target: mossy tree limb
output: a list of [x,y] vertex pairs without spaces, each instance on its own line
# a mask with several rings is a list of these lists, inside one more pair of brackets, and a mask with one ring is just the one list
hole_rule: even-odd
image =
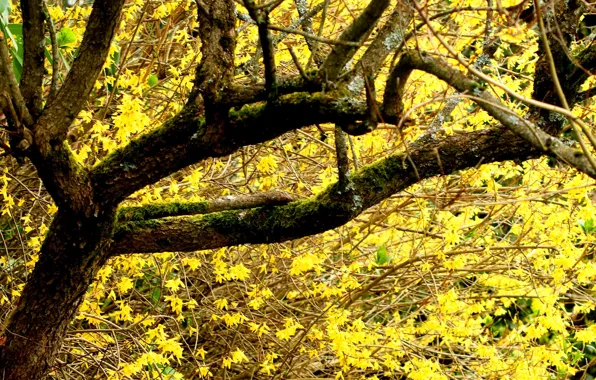
[[133,141],[127,146],[115,152],[94,169],[91,174],[98,198],[116,204],[134,192],[152,183],[187,166],[212,157],[219,157],[232,153],[243,146],[265,142],[292,130],[317,123],[332,122],[345,122],[349,120],[362,119],[366,113],[366,105],[362,102],[354,101],[334,93],[297,93],[279,97],[273,106],[262,103],[248,105],[239,110],[232,110],[229,114],[227,123],[220,125],[207,124],[204,118],[197,116],[197,109],[191,105],[187,106],[176,116],[157,129]]
[[490,115],[533,146],[563,160],[568,164],[591,177],[596,179],[596,170],[591,164],[588,158],[579,151],[569,147],[555,137],[550,135],[536,125],[525,119],[506,107],[495,97],[487,91],[481,89],[481,84],[469,78],[443,61],[432,57],[426,54],[417,52],[410,52],[401,59],[407,60],[412,67],[429,73],[444,81],[460,92],[472,95],[472,99]]
[[178,202],[160,203],[134,207],[124,207],[118,210],[118,222],[139,221],[166,217],[186,215],[206,214],[228,210],[235,210],[252,208],[257,207],[283,205],[293,201],[298,200],[296,196],[288,193],[280,192],[264,192],[260,193],[232,196],[227,196],[208,201],[200,202]]
[[[332,185],[319,195],[311,199],[293,202],[286,205],[262,207],[245,210],[224,211],[201,216],[189,216],[120,223],[116,228],[112,250],[113,254],[136,253],[148,253],[168,251],[193,251],[242,244],[280,242],[320,233],[345,224],[365,210],[422,179],[475,166],[481,163],[537,157],[540,153],[508,130],[501,128],[451,136],[441,140],[415,144],[409,148],[410,158],[400,154],[388,157],[353,174],[351,180],[353,188],[350,193],[340,193],[338,182]],[[437,151],[441,162],[437,161]]]

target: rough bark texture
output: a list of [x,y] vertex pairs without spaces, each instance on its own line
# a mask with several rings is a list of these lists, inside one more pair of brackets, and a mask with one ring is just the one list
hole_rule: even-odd
[[539,156],[539,152],[504,128],[454,136],[439,141],[421,142],[411,147],[409,158],[402,154],[389,157],[354,174],[351,178],[354,189],[352,194],[339,192],[339,183],[332,185],[322,194],[313,199],[294,202],[287,205],[221,212],[200,216],[121,223],[115,233],[112,249],[114,254],[133,252],[158,252],[172,248],[176,251],[193,251],[249,243],[258,244],[280,242],[323,232],[342,225],[358,216],[361,212],[422,179],[475,166],[481,162],[491,162],[518,159],[523,160]]
[[24,41],[23,74],[20,85],[21,91],[27,100],[27,107],[34,116],[38,116],[41,111],[42,105],[42,84],[44,72],[44,51],[43,42],[45,38],[44,33],[44,19],[42,3],[43,0],[23,0],[21,4],[23,15],[23,37]]
[[54,357],[61,345],[67,326],[74,317],[78,306],[97,271],[104,264],[107,257],[104,252],[112,232],[115,213],[111,210],[90,218],[83,217],[65,212],[59,212],[54,219],[40,253],[39,260],[24,289],[17,307],[13,312],[3,333],[6,338],[5,346],[0,349],[0,372],[4,379],[32,379],[39,378],[48,371]]
[[[527,120],[512,115],[473,78],[428,55],[410,51],[404,52],[388,77],[383,103],[378,105],[373,96],[357,98],[348,90],[357,78],[377,74],[387,57],[400,45],[415,11],[409,1],[399,2],[390,15],[384,16],[389,0],[372,0],[342,33],[339,40],[363,43],[371,34],[375,25],[385,20],[352,73],[345,66],[358,50],[354,46],[336,45],[324,61],[320,71],[308,74],[309,78],[276,78],[272,52],[266,53],[266,83],[247,88],[234,84],[235,12],[233,0],[203,0],[198,14],[203,58],[197,68],[193,91],[182,111],[154,131],[136,139],[90,170],[77,163],[65,142],[66,131],[84,105],[106,57],[125,0],[96,0],[78,56],[57,96],[41,110],[43,70],[39,44],[44,38],[41,1],[22,1],[26,47],[23,80],[18,87],[7,61],[5,41],[0,39],[0,73],[9,80],[0,84],[4,96],[0,101],[13,135],[31,142],[31,147],[13,155],[25,155],[33,164],[59,209],[43,244],[37,264],[10,319],[4,323],[5,344],[0,349],[0,376],[5,380],[42,378],[50,369],[65,332],[95,274],[110,256],[135,252],[192,251],[240,244],[278,242],[323,232],[349,222],[365,210],[422,179],[490,162],[527,159],[548,153],[537,148],[546,144],[549,153],[563,158],[574,167],[596,177],[596,172],[572,149],[561,145],[555,138],[563,123],[561,118],[552,118],[550,110],[531,108]],[[356,124],[381,116],[384,122],[399,124],[404,108],[402,100],[409,76],[413,69],[424,70],[463,93],[472,94],[479,105],[502,124],[492,129],[437,139],[425,138],[409,146],[406,152],[390,156],[347,177],[354,189],[336,183],[313,199],[297,200],[292,195],[275,193],[206,202],[165,204],[115,210],[127,196],[185,167],[205,159],[227,155],[244,146],[268,141],[290,131],[317,123]],[[577,57],[570,57],[568,48],[582,10],[578,2],[573,13],[563,6],[569,2],[555,1],[552,12],[559,26],[548,31],[559,43],[551,46],[570,106],[580,99],[578,88],[596,66],[596,48],[587,49]],[[559,105],[541,46],[533,98]],[[257,7],[262,43],[273,47],[266,29],[267,15]],[[13,104],[21,113],[9,112]]]

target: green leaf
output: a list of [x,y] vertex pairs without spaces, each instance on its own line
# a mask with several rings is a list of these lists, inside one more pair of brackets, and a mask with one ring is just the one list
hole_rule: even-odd
[[391,259],[392,259],[390,255],[388,255],[386,247],[383,245],[378,248],[376,255],[376,264],[379,265],[383,265],[391,261]]
[[147,82],[150,87],[151,87],[155,86],[158,82],[158,78],[155,74],[151,74],[148,78]]
[[579,219],[578,223],[582,228],[585,234],[591,234],[596,232],[596,225],[595,221],[591,218],[585,221]]
[[16,44],[16,43],[15,39],[10,30],[8,27],[8,23],[4,22],[1,12],[0,15],[0,31],[2,31],[11,41],[14,47]]
[[8,17],[10,13],[11,9],[11,0],[0,0],[0,24],[4,25],[8,24]]
[[159,302],[159,301],[161,297],[161,292],[159,288],[156,288],[153,292],[151,296],[152,299],[155,303]]
[[584,227],[588,233],[593,233],[595,229],[595,224],[593,219],[588,219],[585,223]]
[[[23,39],[22,24],[6,24],[4,21],[3,16],[1,16],[2,12],[0,12],[0,29],[5,35],[9,37],[12,43],[12,46],[10,50],[12,57],[13,68],[17,81],[20,82],[22,72],[23,62],[23,55],[24,51],[23,44]],[[0,6],[1,9],[1,3]]]
[[64,27],[60,29],[56,36],[57,42],[57,43],[60,48],[64,48],[73,43],[76,41],[76,36],[72,29],[68,27]]
[[20,82],[21,77],[23,69],[23,64],[24,50],[23,43],[24,45],[23,34],[23,28],[22,24],[9,24],[7,28],[13,36],[13,44],[14,48],[11,50],[13,57],[13,68],[17,82]]
[[171,367],[168,366],[163,368],[162,373],[164,375],[173,375],[177,372]]

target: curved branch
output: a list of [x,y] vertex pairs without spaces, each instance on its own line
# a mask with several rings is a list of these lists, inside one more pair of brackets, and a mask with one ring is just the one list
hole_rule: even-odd
[[[320,233],[342,225],[353,219],[363,211],[422,179],[475,166],[480,163],[537,157],[540,153],[514,134],[502,128],[451,136],[441,140],[409,146],[410,155],[408,159],[402,154],[394,155],[363,169],[352,176],[353,192],[340,194],[338,183],[331,185],[325,192],[314,198],[281,206],[219,212],[202,216],[191,216],[122,223],[117,228],[111,248],[113,254],[136,253],[150,253],[168,251],[194,251],[248,243],[254,244],[280,242]],[[409,162],[416,164],[415,169]]]
[[113,153],[92,171],[92,179],[98,199],[106,203],[116,204],[134,192],[187,166],[207,158],[228,155],[243,146],[265,142],[291,130],[318,123],[329,122],[339,122],[343,123],[364,117],[366,113],[366,105],[346,98],[337,98],[329,94],[312,94],[299,93],[280,97],[273,105],[259,104],[246,106],[240,110],[230,112],[226,124],[208,124],[204,119],[197,116],[196,108],[190,105],[184,108],[182,112],[159,128],[131,142],[128,146]]
[[480,85],[449,65],[445,62],[431,57],[424,53],[410,52],[404,57],[412,67],[434,75],[447,83],[460,92],[475,95],[471,98],[490,115],[516,134],[520,136],[538,149],[547,150],[553,155],[561,159],[578,170],[585,173],[591,177],[596,179],[596,169],[592,167],[588,158],[583,153],[568,147],[559,140],[518,115],[513,111],[504,107],[500,101],[488,92],[482,90]]
[[37,146],[48,145],[40,149],[47,152],[51,145],[59,146],[66,136],[67,130],[83,107],[103,66],[109,50],[111,41],[116,29],[125,0],[95,0],[93,7],[77,57],[73,63],[72,68],[60,90],[53,101],[47,105],[34,130]]
[[[571,106],[577,101],[576,97],[580,87],[588,76],[582,65],[590,62],[583,62],[582,54],[576,60],[571,56],[570,49],[572,38],[576,33],[580,18],[584,12],[585,2],[577,0],[557,1],[540,6],[545,8],[544,22],[550,20],[551,26],[544,31],[544,38],[539,39],[538,59],[535,69],[532,98],[544,102],[558,106],[563,106],[560,94],[557,90],[550,65],[553,65],[560,81],[560,88],[566,100]],[[541,109],[531,106],[531,113],[537,115],[540,124],[550,120],[552,111]],[[558,133],[563,125],[565,119],[561,118],[559,124],[547,132],[554,134]],[[542,17],[541,10],[534,7],[534,15]],[[549,41],[551,57],[547,54],[548,48],[544,41]],[[575,10],[571,13],[569,9]]]

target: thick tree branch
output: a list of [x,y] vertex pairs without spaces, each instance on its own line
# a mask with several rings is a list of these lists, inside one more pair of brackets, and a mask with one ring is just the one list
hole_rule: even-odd
[[92,179],[99,198],[109,203],[117,204],[134,192],[182,168],[210,157],[220,157],[231,153],[243,146],[264,142],[292,130],[317,123],[328,122],[346,123],[364,117],[367,111],[365,105],[347,98],[337,98],[330,94],[312,94],[299,93],[280,97],[274,105],[260,104],[248,105],[238,111],[231,111],[227,117],[228,121],[222,125],[209,123],[198,117],[195,106],[187,106],[182,112],[159,128],[133,141],[126,147],[114,153],[92,170]]
[[[546,31],[546,38],[550,43],[550,49],[552,53],[552,62],[556,69],[557,75],[561,83],[562,91],[568,103],[573,104],[577,101],[576,96],[581,85],[587,77],[585,70],[581,68],[583,58],[578,56],[579,68],[573,61],[569,48],[578,26],[579,20],[585,8],[585,3],[578,0],[567,1],[559,0],[551,3],[545,7],[546,19],[550,20],[549,27]],[[540,39],[538,54],[539,58],[536,64],[532,98],[544,102],[558,106],[563,105],[557,93],[549,65],[549,58],[547,54],[544,39]],[[537,120],[539,124],[551,124],[554,128],[548,132],[554,134],[560,130],[565,119],[561,117],[559,124],[555,126],[550,123],[551,111],[531,107],[532,118]],[[569,9],[575,10],[571,13]]]
[[23,44],[24,50],[22,78],[21,76],[20,88],[26,104],[29,110],[34,117],[38,117],[41,112],[42,106],[42,84],[44,73],[44,48],[45,44],[44,25],[43,0],[21,0],[21,6],[23,21]]
[[[267,100],[267,90],[264,84],[249,86],[244,86],[231,84],[225,91],[221,101],[229,107],[240,106],[251,103]],[[322,90],[322,85],[315,81],[316,74],[310,74],[307,81],[302,75],[294,77],[281,77],[277,82],[276,92],[278,96],[299,92],[318,92]]]
[[[294,202],[284,206],[266,207],[245,210],[227,211],[201,216],[191,216],[118,224],[111,250],[114,254],[133,253],[147,253],[169,251],[190,251],[217,248],[226,246],[251,243],[255,244],[279,242],[320,233],[345,224],[366,209],[422,179],[475,166],[481,162],[485,163],[515,159],[520,160],[537,157],[540,153],[514,134],[502,128],[451,136],[444,139],[413,145],[409,148],[410,159],[401,154],[391,156],[356,173],[351,176],[355,197],[338,192],[338,183],[331,186],[323,193],[309,200]],[[416,164],[416,170],[410,163]],[[437,151],[440,157],[439,164]]]
[[[342,34],[339,39],[343,41],[362,42],[367,38],[389,4],[389,0],[371,0],[366,8]],[[351,59],[358,49],[357,47],[345,46],[336,45],[326,59],[320,71],[321,80],[326,81],[334,81],[340,74],[343,70],[346,63]]]
[[340,127],[336,125],[334,130],[335,132],[335,140],[336,156],[338,171],[338,179],[339,191],[343,192],[351,190],[349,185],[350,177],[349,179],[350,173],[349,166],[347,138],[345,133]]
[[124,207],[118,210],[118,222],[137,221],[176,216],[206,214],[228,210],[235,210],[259,207],[284,205],[297,200],[297,196],[288,193],[280,192],[265,192],[261,193],[233,196],[226,196],[209,201],[199,202],[174,202],[134,207]]
[[72,68],[60,90],[53,101],[47,105],[34,130],[36,142],[44,156],[49,154],[48,150],[53,146],[59,146],[66,136],[67,130],[84,105],[109,52],[110,44],[118,24],[124,0],[95,0],[82,42]]
[[92,189],[90,185],[89,172],[76,159],[65,141],[60,145],[52,149],[49,156],[42,156],[39,151],[35,149],[31,149],[28,155],[35,167],[47,190],[58,207],[88,216],[97,210],[97,205],[94,204],[93,199]]
[[434,58],[424,53],[410,52],[401,58],[412,64],[412,68],[422,70],[434,75],[447,83],[460,92],[472,95],[472,99],[490,115],[512,131],[533,145],[536,149],[547,150],[552,154],[566,162],[578,170],[585,173],[591,177],[596,179],[596,169],[590,164],[589,159],[580,152],[567,146],[557,139],[502,105],[500,101],[488,92],[482,90],[480,84],[468,78],[464,74],[450,66],[446,62]]
[[386,57],[403,43],[407,28],[413,17],[414,13],[410,1],[398,1],[393,11],[383,26],[378,32],[375,38],[371,44],[366,50],[359,62],[354,65],[354,69],[349,75],[345,75],[342,79],[345,82],[353,82],[351,83],[363,82],[362,72],[377,73],[385,61]]
[[383,105],[382,107],[384,114],[399,118],[402,116],[404,109],[403,99],[404,93],[408,79],[411,74],[413,69],[407,59],[400,59],[390,72],[390,74],[386,82],[384,95],[383,98]]
[[199,93],[204,99],[208,120],[218,123],[222,122],[219,118],[223,117],[222,111],[216,104],[224,99],[225,91],[232,82],[234,70],[234,51],[236,43],[234,2],[230,0],[209,0],[204,2],[208,13],[199,11],[198,15],[199,25],[199,33],[202,44],[201,50],[202,59],[197,68],[193,92]]

